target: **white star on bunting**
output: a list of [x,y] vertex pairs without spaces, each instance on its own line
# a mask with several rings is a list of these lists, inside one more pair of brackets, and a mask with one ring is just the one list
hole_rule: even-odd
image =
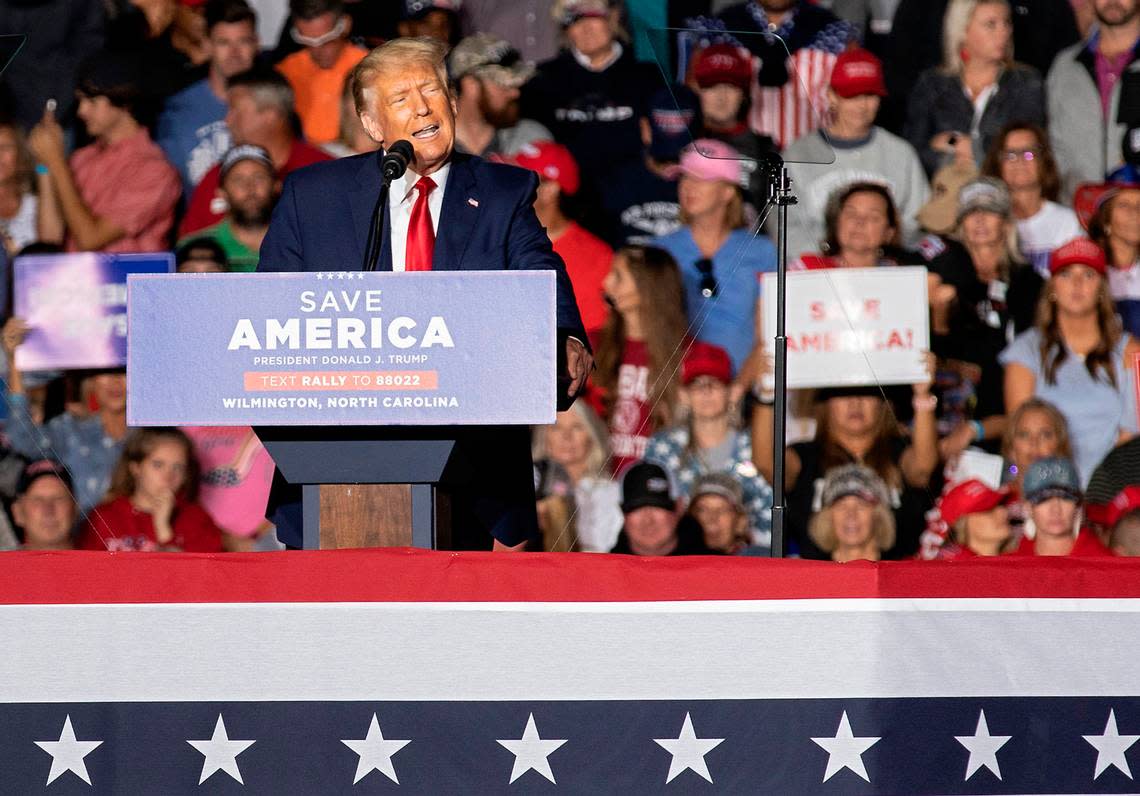
[[1115,767],[1129,778],[1133,779],[1126,756],[1126,751],[1140,739],[1140,735],[1119,735],[1114,709],[1110,709],[1110,713],[1106,725],[1104,733],[1098,736],[1092,735],[1081,736],[1098,751],[1094,774],[1094,781],[1110,766]]
[[531,712],[521,739],[496,740],[497,742],[515,755],[515,759],[509,783],[512,783],[529,770],[533,769],[552,783],[556,783],[548,759],[549,755],[566,743],[566,739],[541,739],[535,725],[533,714]]
[[379,726],[377,717],[374,712],[365,740],[342,740],[341,742],[357,754],[359,758],[353,783],[355,785],[373,770],[380,771],[394,783],[399,784],[391,757],[408,744],[411,740],[397,740],[385,739]]
[[103,741],[77,741],[69,715],[67,714],[58,741],[36,741],[35,744],[52,757],[52,764],[46,783],[48,785],[69,770],[89,785],[93,784],[85,766],[84,758],[103,743]]
[[254,744],[255,740],[230,740],[225,727],[223,717],[219,714],[212,737],[207,740],[190,740],[186,742],[204,755],[203,766],[199,782],[201,784],[218,771],[224,771],[239,783],[244,784],[237,762],[237,756]]
[[827,751],[829,756],[823,783],[846,767],[866,781],[871,782],[861,757],[864,752],[880,740],[880,737],[854,737],[846,712],[844,711],[834,737],[810,738],[813,742]]
[[700,739],[696,737],[689,713],[687,711],[678,739],[652,739],[671,754],[672,758],[666,780],[666,785],[688,768],[710,783],[714,783],[703,756],[723,742],[724,739]]
[[998,779],[1002,779],[996,753],[1001,748],[1010,740],[1012,736],[990,736],[984,710],[981,710],[975,732],[973,736],[955,736],[955,739],[969,751],[966,773],[964,779],[967,780],[982,767],[989,769]]

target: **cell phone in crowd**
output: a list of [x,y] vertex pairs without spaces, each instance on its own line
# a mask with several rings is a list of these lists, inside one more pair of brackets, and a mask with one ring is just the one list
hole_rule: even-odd
[[45,111],[50,114],[54,115],[58,105],[56,98],[49,98],[45,104]]

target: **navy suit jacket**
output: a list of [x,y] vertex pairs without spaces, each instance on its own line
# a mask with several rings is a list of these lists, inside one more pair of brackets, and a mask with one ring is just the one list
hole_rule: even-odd
[[[586,336],[564,264],[553,248],[533,209],[538,180],[534,172],[455,153],[445,190],[433,256],[433,270],[460,270],[551,269],[557,273],[557,324],[561,338],[571,334],[585,343]],[[371,153],[307,166],[288,175],[260,251],[259,272],[359,270],[363,268],[372,215],[381,188],[380,153]],[[464,431],[467,447],[479,456],[480,463],[468,493],[453,494],[453,536],[478,530],[511,545],[538,535],[528,432],[525,427],[489,428]],[[291,486],[276,472],[267,514],[277,525],[279,539],[291,546],[301,545],[299,489]],[[378,270],[390,271],[392,260],[388,208],[385,202],[382,244]],[[452,539],[462,547],[466,541]]]
[[[569,279],[533,209],[538,180],[534,172],[457,153],[452,156],[433,256],[433,270],[554,270],[557,274],[557,326],[561,332],[587,340]],[[362,270],[373,211],[381,188],[380,153],[375,152],[308,166],[288,175],[260,251],[258,270],[267,272],[300,271]],[[392,271],[392,260],[388,206],[385,202],[382,245],[377,270]]]

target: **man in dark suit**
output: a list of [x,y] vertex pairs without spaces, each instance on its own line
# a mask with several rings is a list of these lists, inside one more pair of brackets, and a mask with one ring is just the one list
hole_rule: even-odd
[[[557,323],[570,378],[568,396],[578,394],[593,363],[569,279],[532,208],[538,182],[534,173],[454,153],[455,101],[447,81],[444,46],[431,39],[396,39],[372,51],[353,72],[355,101],[364,129],[384,147],[402,139],[411,142],[415,155],[404,177],[393,181],[384,207],[378,270],[554,270],[557,274]],[[294,271],[361,270],[365,263],[374,210],[381,190],[380,153],[369,153],[302,169],[288,176],[260,252],[259,271]],[[481,455],[464,519],[473,519],[494,537],[496,549],[520,549],[537,531],[528,432],[523,427],[468,430],[466,444]],[[299,546],[300,534],[296,506],[285,506],[288,492],[279,476],[270,503],[283,543]]]

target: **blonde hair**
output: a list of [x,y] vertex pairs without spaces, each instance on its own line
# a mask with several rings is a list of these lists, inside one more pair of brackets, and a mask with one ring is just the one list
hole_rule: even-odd
[[[732,183],[726,183],[734,189],[731,196],[724,206],[723,224],[725,229],[734,230],[746,227],[746,220],[744,209],[743,191],[739,186]],[[692,220],[683,208],[679,212],[679,221],[684,226],[691,224]]]
[[[586,472],[593,477],[603,473],[609,457],[608,433],[605,426],[594,411],[585,401],[580,400],[573,403],[568,411],[576,415],[583,422],[590,439],[590,450],[586,458]],[[551,426],[537,426],[534,430],[532,448],[532,457],[536,462],[550,457],[547,442],[547,434]]]
[[447,48],[445,44],[431,37],[402,37],[393,39],[374,49],[359,62],[350,75],[355,107],[358,115],[368,109],[368,94],[372,91],[375,81],[382,76],[401,71],[411,63],[427,64],[435,71],[442,85],[450,92],[446,61]]
[[1057,451],[1052,455],[1063,458],[1072,458],[1072,448],[1066,420],[1064,416],[1056,406],[1049,402],[1038,397],[1034,397],[1027,400],[1008,416],[1005,432],[1002,439],[1001,454],[1007,461],[1011,458],[1014,440],[1018,427],[1025,416],[1032,412],[1039,412],[1045,415],[1053,427],[1057,442]]
[[[982,5],[1001,5],[1012,13],[1008,0],[950,0],[943,19],[943,55],[942,70],[948,74],[959,75],[963,67],[961,52],[965,40],[966,30],[976,9]],[[1008,63],[1012,58],[1012,36],[1005,58]]]
[[[1020,238],[1015,220],[1010,216],[1002,216],[1002,223],[1005,227],[1004,242],[1004,255],[999,267],[999,279],[1007,281],[1013,268],[1025,265],[1027,261],[1021,253]],[[974,212],[994,212],[980,208],[962,216],[949,236],[968,248],[964,226],[965,219]]]
[[[839,545],[832,518],[833,506],[828,506],[815,513],[811,518],[808,531],[810,538],[820,549],[829,554],[833,553]],[[872,535],[881,554],[895,545],[896,529],[894,515],[888,506],[882,503],[876,503],[872,515]]]

